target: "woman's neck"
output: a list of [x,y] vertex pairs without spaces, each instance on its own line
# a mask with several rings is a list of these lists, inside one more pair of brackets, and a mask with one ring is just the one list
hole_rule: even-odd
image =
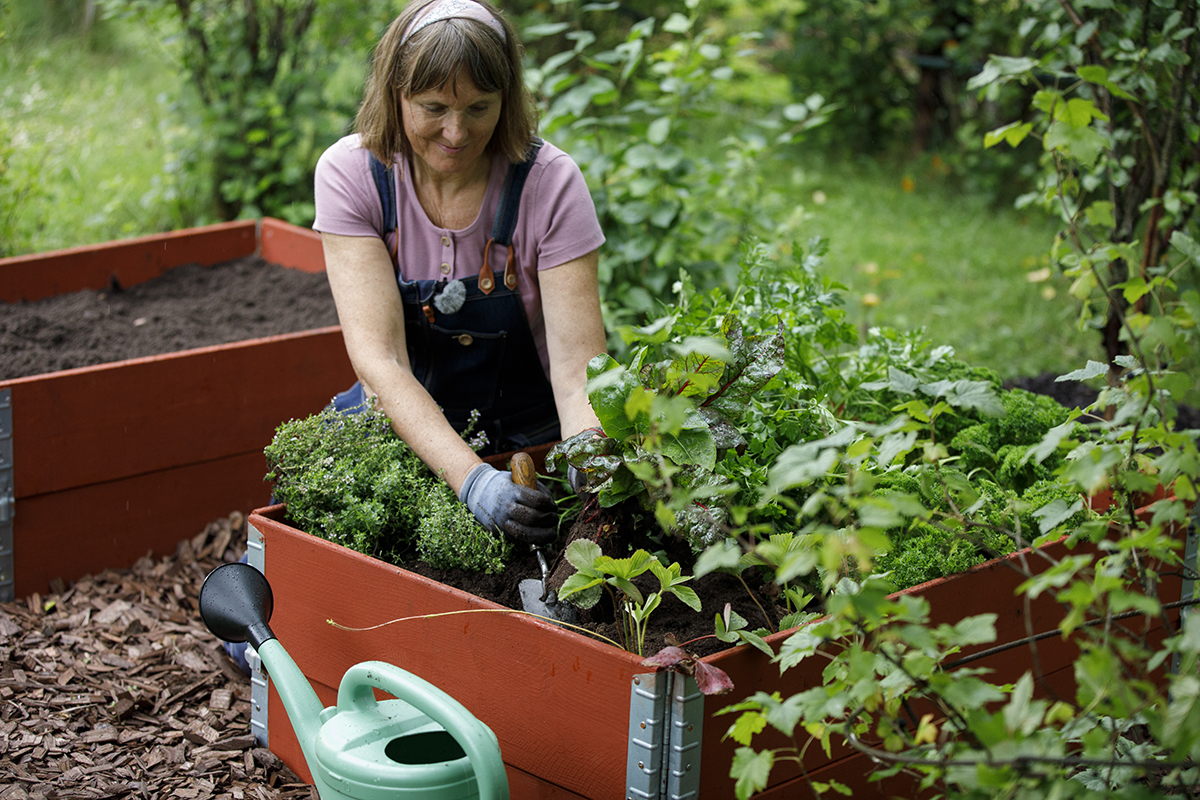
[[460,173],[442,173],[431,169],[418,158],[410,159],[410,169],[414,188],[418,199],[431,222],[436,226],[447,229],[456,230],[467,227],[477,218],[485,196],[491,171],[491,158],[485,153],[472,168]]

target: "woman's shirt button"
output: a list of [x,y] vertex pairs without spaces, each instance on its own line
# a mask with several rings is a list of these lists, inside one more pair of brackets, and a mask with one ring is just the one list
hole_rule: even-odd
[[442,273],[448,275],[451,271],[451,265],[448,263],[443,263],[439,266]]
[[451,245],[451,239],[447,236],[443,235],[441,238],[441,242],[443,246],[448,247]]

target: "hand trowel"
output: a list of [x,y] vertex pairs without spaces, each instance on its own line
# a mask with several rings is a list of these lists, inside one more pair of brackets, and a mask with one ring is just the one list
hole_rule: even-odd
[[[541,570],[541,579],[526,579],[521,581],[519,588],[524,611],[559,622],[574,623],[576,618],[576,608],[567,604],[559,602],[554,592],[546,587],[549,569],[542,550],[536,545],[530,546],[537,559]],[[510,466],[513,482],[529,488],[537,488],[537,479],[532,459],[527,453],[518,452],[512,457]]]

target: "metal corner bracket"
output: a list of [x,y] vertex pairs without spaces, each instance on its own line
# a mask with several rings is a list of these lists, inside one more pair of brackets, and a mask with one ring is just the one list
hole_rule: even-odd
[[704,699],[692,677],[672,672],[636,674],[632,679],[631,693],[626,786],[626,800],[693,800],[699,797],[701,741],[703,729]]
[[[1200,503],[1192,507],[1185,536],[1184,569],[1184,577],[1181,588],[1181,601],[1188,601],[1194,599],[1196,578],[1200,573]],[[1172,655],[1171,671],[1178,675],[1182,665],[1182,657],[1179,652]],[[1185,615],[1190,614],[1200,614],[1194,607],[1184,606],[1180,613],[1180,628],[1183,624]]]
[[0,602],[12,602],[15,598],[14,527],[15,509],[15,493],[13,447],[12,388],[0,389]]
[[[251,669],[251,731],[262,747],[269,748],[268,704],[269,700],[269,677],[256,651],[248,644],[246,652],[247,661]],[[251,524],[247,523],[246,562],[265,575],[265,536]]]

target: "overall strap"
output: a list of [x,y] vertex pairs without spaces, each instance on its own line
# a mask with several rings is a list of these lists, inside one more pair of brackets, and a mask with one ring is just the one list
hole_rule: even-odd
[[[397,222],[395,187],[392,168],[387,167],[374,156],[370,154],[370,167],[383,210],[384,225],[383,230],[386,241],[386,234],[396,230]],[[397,250],[399,238],[397,235],[396,244],[390,252],[394,267],[398,275],[398,255]]]
[[492,235],[485,249],[483,264],[480,271],[478,286],[483,293],[488,294],[494,289],[494,274],[489,262],[490,247],[495,243],[505,246],[508,250],[504,276],[505,285],[511,290],[517,287],[517,275],[512,242],[518,219],[520,200],[526,181],[539,151],[544,142],[536,136],[532,141],[525,160],[518,164],[512,164],[508,170],[493,225]]
[[[479,287],[486,295],[494,289],[493,272],[488,261],[491,244],[497,243],[507,247],[509,251],[505,270],[505,284],[510,289],[515,289],[517,282],[515,261],[513,255],[512,240],[517,224],[521,194],[537,155],[544,142],[535,136],[523,162],[509,166],[493,225],[492,235],[485,249],[484,259],[479,278]],[[381,203],[384,219],[384,235],[396,230],[396,196],[392,169],[387,167],[374,156],[370,155],[370,169]],[[399,239],[397,235],[397,247],[392,247],[391,254],[395,270],[399,269],[397,248]]]

